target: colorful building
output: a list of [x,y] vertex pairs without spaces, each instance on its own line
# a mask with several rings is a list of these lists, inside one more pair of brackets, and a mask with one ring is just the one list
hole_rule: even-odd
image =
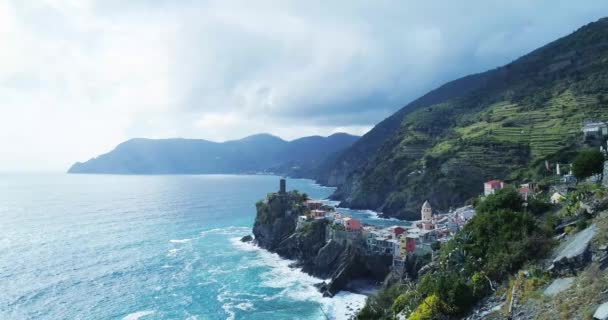
[[497,180],[490,180],[492,181],[485,182],[484,185],[484,195],[487,196],[495,193],[496,191],[501,189],[505,187],[505,183],[503,181]]
[[390,226],[389,229],[391,233],[394,238],[397,238],[406,231],[406,229],[400,226]]
[[346,231],[354,232],[355,231],[360,231],[362,227],[361,222],[351,217],[347,217],[347,218],[342,219],[343,223],[344,228],[345,226]]
[[320,210],[323,205],[321,202],[313,200],[306,200],[304,204],[306,208],[307,208],[310,210]]

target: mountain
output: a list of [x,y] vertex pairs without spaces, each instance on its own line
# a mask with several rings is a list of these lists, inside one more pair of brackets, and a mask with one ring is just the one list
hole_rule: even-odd
[[338,132],[328,137],[314,136],[297,139],[289,142],[268,134],[258,134],[241,139],[219,143],[198,139],[132,139],[120,144],[113,150],[83,163],[77,162],[69,169],[67,173],[104,173],[127,174],[187,174],[232,173],[249,173],[266,171],[284,174],[303,174],[310,171],[330,155],[346,148],[356,141],[358,137]]
[[334,196],[346,206],[378,210],[389,216],[412,219],[418,217],[420,205],[427,199],[437,209],[446,210],[453,206],[457,206],[481,193],[483,181],[494,178],[515,181],[538,179],[544,175],[543,161],[570,161],[571,150],[581,144],[581,125],[586,120],[608,120],[608,19],[604,18],[581,28],[573,33],[546,45],[504,66],[482,73],[468,76],[448,83],[409,104],[379,124],[350,147],[321,164],[315,176],[320,182],[339,187]]

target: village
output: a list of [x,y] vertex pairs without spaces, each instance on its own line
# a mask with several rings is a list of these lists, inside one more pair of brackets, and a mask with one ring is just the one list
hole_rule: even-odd
[[329,221],[326,231],[328,239],[364,249],[368,254],[389,255],[393,257],[393,267],[403,267],[408,256],[429,254],[433,252],[435,243],[448,241],[458,231],[476,214],[473,206],[467,206],[445,213],[435,213],[428,201],[423,204],[421,210],[421,220],[412,222],[408,225],[396,225],[384,228],[371,225],[365,225],[360,221],[350,216],[343,215],[336,211],[335,207],[326,205],[322,201],[307,200],[305,204],[308,214],[298,217],[297,230],[305,228],[307,224],[315,220],[324,219]]

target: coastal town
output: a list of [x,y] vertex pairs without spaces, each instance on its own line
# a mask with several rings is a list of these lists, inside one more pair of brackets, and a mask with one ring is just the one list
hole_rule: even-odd
[[393,268],[403,267],[408,256],[415,255],[420,255],[432,253],[435,243],[449,241],[453,235],[457,232],[476,214],[473,206],[467,206],[445,213],[435,212],[427,200],[421,207],[421,219],[410,223],[398,224],[388,227],[382,227],[371,225],[365,225],[357,219],[342,214],[336,211],[335,207],[327,205],[320,201],[312,200],[306,200],[307,214],[298,217],[297,229],[305,228],[307,224],[315,220],[324,219],[329,221],[326,239],[361,248],[370,254],[389,255],[393,257]]
[[[410,222],[406,221],[387,227],[383,227],[371,224],[366,224],[351,216],[339,213],[335,207],[318,200],[308,199],[304,204],[307,213],[298,217],[296,231],[304,228],[314,220],[326,220],[330,223],[326,229],[326,239],[335,241],[362,249],[370,255],[386,255],[392,257],[392,268],[398,270],[404,267],[408,258],[417,255],[433,254],[444,243],[448,241],[474,217],[476,212],[472,204],[444,212],[435,211],[429,201],[425,201],[421,206],[420,213],[420,220]],[[568,193],[572,190],[577,181],[572,171],[572,163],[544,162],[546,173],[553,178],[553,182],[547,190],[534,182],[529,182],[518,185],[515,189],[525,203],[547,191],[550,203],[556,205],[565,200]],[[587,121],[582,124],[583,142],[587,145],[598,148],[605,156],[608,152],[608,145],[605,141],[608,136],[608,123],[600,121]],[[484,183],[482,198],[491,195],[509,185],[503,181],[494,179]],[[608,160],[604,165],[604,173],[592,176],[588,180],[594,182],[601,182],[604,186],[608,186]],[[286,184],[285,180],[281,178],[280,189],[285,192]]]
[[[446,281],[462,283],[455,287],[459,294],[482,284],[485,295],[497,285],[509,286],[510,302],[483,301],[476,312],[482,315],[504,308],[505,314],[513,315],[515,310],[521,310],[522,301],[517,298],[521,285],[501,283],[501,276],[510,270],[521,267],[529,258],[512,251],[510,243],[521,246],[532,255],[538,270],[545,269],[545,275],[558,281],[571,270],[581,270],[582,258],[550,260],[552,264],[545,266],[541,258],[549,254],[570,255],[572,243],[581,243],[586,247],[595,233],[593,219],[602,208],[608,208],[608,194],[605,190],[608,185],[608,123],[600,121],[582,122],[581,149],[576,151],[576,156],[550,158],[535,164],[533,175],[503,176],[505,181],[498,179],[478,180],[475,194],[459,208],[445,210],[446,204],[435,198],[422,199],[417,216],[408,211],[408,216],[417,220],[379,219],[372,214],[341,207],[332,201],[314,199],[296,190],[287,191],[287,179],[281,178],[278,192],[267,194],[267,198],[256,203],[256,216],[252,236],[244,236],[241,241],[253,241],[259,246],[295,262],[290,265],[325,281],[314,284],[324,297],[332,297],[343,290],[365,294],[371,290],[380,290],[378,294],[369,296],[366,306],[358,311],[363,319],[376,318],[377,314],[396,314],[400,320],[413,311],[402,306],[408,304],[419,309],[427,303],[409,295],[415,286],[430,281],[449,272],[454,272]],[[465,251],[464,244],[478,248],[498,250],[501,255],[489,256],[481,251],[473,253]],[[402,294],[386,302],[382,295],[396,288],[401,285]],[[462,314],[473,307],[473,303],[468,302],[458,313]],[[515,267],[501,263],[504,258],[519,264]],[[462,272],[468,272],[467,285],[459,278]],[[551,248],[553,243],[562,243],[559,247]]]

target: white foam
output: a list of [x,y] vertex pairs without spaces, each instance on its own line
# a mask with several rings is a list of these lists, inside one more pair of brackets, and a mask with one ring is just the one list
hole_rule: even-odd
[[168,241],[171,243],[185,243],[189,242],[193,240],[192,238],[188,238],[184,239],[174,239]]
[[139,311],[129,314],[122,318],[124,320],[137,320],[145,316],[150,315],[155,313],[155,311],[153,310],[145,310],[143,311]]
[[167,257],[172,257],[176,256],[178,251],[180,251],[180,249],[170,249],[168,252]]
[[229,239],[233,246],[237,249],[243,251],[249,251],[249,252],[262,250],[251,242],[243,242],[239,240],[241,239],[237,237],[233,237]]
[[222,305],[222,309],[228,314],[228,318],[227,316],[226,320],[235,320],[236,314],[232,309],[232,304],[228,303],[226,303]]
[[228,227],[221,228],[217,228],[201,231],[199,235],[204,236],[211,234],[230,235],[244,235],[251,232],[251,228],[245,227],[230,226]]
[[233,306],[236,308],[245,311],[253,310],[253,304],[250,302],[243,302]]
[[[249,242],[245,243],[241,242],[238,238],[231,238],[230,240],[235,248],[239,250],[251,252],[256,252],[265,265],[271,268],[271,270],[261,275],[261,280],[260,285],[273,288],[282,288],[283,290],[276,295],[264,298],[267,301],[286,297],[298,301],[312,301],[318,303],[323,311],[332,319],[339,320],[352,318],[365,304],[366,296],[361,294],[357,294],[348,292],[340,292],[332,298],[323,297],[322,295],[314,285],[322,281],[328,281],[308,275],[299,269],[290,267],[294,261],[284,259],[277,255],[260,248]],[[233,315],[232,310],[235,306],[226,303],[225,310],[229,308],[232,313],[227,311],[228,315]]]

